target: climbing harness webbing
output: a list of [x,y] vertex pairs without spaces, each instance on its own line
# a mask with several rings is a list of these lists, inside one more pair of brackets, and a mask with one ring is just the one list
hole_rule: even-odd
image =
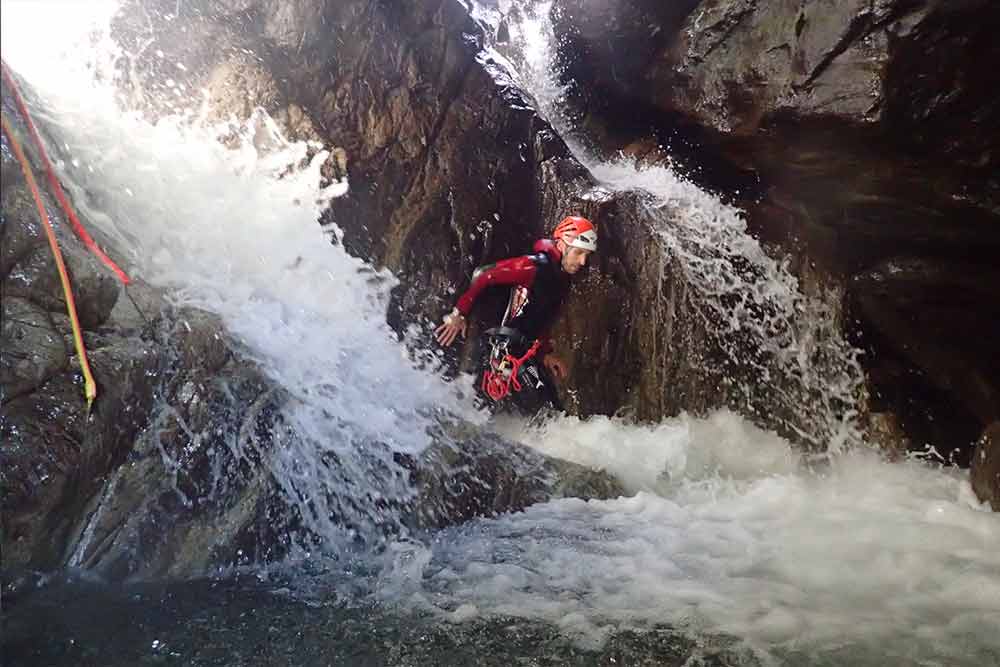
[[0,122],[23,172],[34,199],[39,215],[47,236],[59,274],[69,317],[71,321],[74,343],[85,380],[84,393],[89,411],[97,394],[97,386],[90,369],[69,278],[55,234],[50,222],[39,190],[26,157],[5,115],[0,112]]
[[20,93],[16,82],[5,61],[0,60],[0,67],[4,81],[9,87],[12,95],[39,155],[52,191],[77,235],[87,248],[111,270],[112,270],[123,284],[130,284],[130,279],[124,271],[112,260],[107,256],[85,229],[69,203],[59,182],[40,137],[37,132],[26,105]]
[[522,386],[518,378],[522,365],[536,355],[540,347],[541,341],[537,339],[522,357],[517,357],[505,352],[502,358],[491,360],[490,366],[484,371],[482,388],[493,401],[500,401],[511,393],[511,389],[521,392]]

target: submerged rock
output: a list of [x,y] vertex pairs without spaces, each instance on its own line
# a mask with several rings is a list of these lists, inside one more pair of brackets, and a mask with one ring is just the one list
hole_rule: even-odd
[[420,529],[440,528],[479,517],[491,517],[502,513],[522,510],[533,504],[556,498],[608,499],[624,495],[626,491],[619,481],[605,472],[550,457],[467,424],[443,421],[440,429],[433,431],[434,444],[411,463],[416,495],[411,505],[407,522]]

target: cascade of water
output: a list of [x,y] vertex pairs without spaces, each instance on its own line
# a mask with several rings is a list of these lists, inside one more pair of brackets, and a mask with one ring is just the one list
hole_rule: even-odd
[[[125,56],[108,37],[108,26],[118,4],[65,3],[61,22],[50,22],[50,4],[4,2],[3,55],[44,99],[35,110],[54,146],[58,166],[78,208],[126,253],[130,274],[168,290],[174,304],[199,307],[220,315],[231,338],[289,397],[283,409],[284,428],[274,434],[282,443],[256,453],[314,533],[335,542],[394,521],[389,508],[412,494],[408,478],[394,460],[394,453],[419,454],[429,443],[434,411],[443,408],[477,422],[483,418],[456,394],[460,386],[413,367],[385,320],[388,295],[396,280],[328,242],[316,220],[327,201],[346,192],[346,182],[320,188],[320,168],[328,153],[321,149],[309,160],[305,142],[288,142],[261,109],[246,123],[206,124],[201,92],[168,87],[167,93],[178,97],[178,114],[152,123],[122,108],[112,84],[115,62]],[[235,148],[221,145],[219,136],[237,137]]]
[[485,27],[486,34],[494,34],[503,20],[508,36],[502,59],[513,64],[513,78],[536,99],[539,111],[557,129],[575,155],[602,184],[619,191],[638,190],[647,193],[657,235],[695,295],[694,303],[708,332],[723,352],[721,373],[728,382],[732,406],[747,415],[792,434],[813,449],[835,452],[862,440],[856,420],[863,380],[857,351],[844,340],[836,306],[840,296],[833,290],[808,296],[786,264],[769,256],[749,233],[742,212],[677,175],[669,165],[641,165],[623,156],[608,162],[596,156],[570,120],[568,84],[560,81],[555,36],[550,18],[551,2],[513,1],[475,5],[473,14]]
[[[496,520],[474,522],[442,532],[429,544],[400,540],[387,547],[374,583],[374,595],[385,602],[428,609],[455,623],[481,616],[516,616],[544,620],[587,642],[598,642],[615,630],[669,624],[701,637],[707,632],[729,632],[793,664],[984,664],[1000,650],[994,629],[1000,622],[1000,523],[975,502],[964,478],[911,461],[893,466],[862,450],[834,458],[822,474],[809,473],[790,443],[725,410],[703,419],[682,416],[644,427],[606,418],[554,420],[538,430],[514,423],[508,431],[542,451],[613,471],[634,496],[605,502],[557,501]],[[220,146],[193,114],[152,124],[124,112],[78,68],[102,51],[88,43],[70,48],[98,6],[72,2],[59,9],[66,21],[50,23],[51,4],[3,2],[3,56],[45,96],[45,123],[60,147],[61,172],[89,217],[131,249],[130,267],[137,276],[170,289],[177,303],[203,306],[221,316],[230,334],[292,398],[285,415],[297,436],[266,454],[266,464],[316,532],[338,539],[344,526],[329,521],[356,499],[358,524],[369,520],[374,500],[408,494],[389,474],[392,451],[419,452],[426,444],[430,407],[463,410],[450,385],[406,365],[384,322],[386,293],[393,279],[322,241],[314,202],[338,191],[319,192],[318,162],[275,178],[304,156],[303,148],[274,139],[268,153],[250,139],[234,151]],[[605,182],[651,190],[664,211],[664,245],[687,265],[691,284],[704,290],[708,319],[721,335],[744,330],[777,338],[763,370],[793,374],[790,368],[824,367],[814,357],[848,358],[798,311],[809,304],[792,279],[747,236],[736,213],[664,170],[589,163]],[[269,129],[266,117],[258,117],[248,137]],[[842,382],[848,395],[855,375],[849,362]]]

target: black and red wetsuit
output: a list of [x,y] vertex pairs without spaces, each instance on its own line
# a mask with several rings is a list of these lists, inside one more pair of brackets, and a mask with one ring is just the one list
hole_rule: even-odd
[[557,315],[568,291],[568,278],[561,266],[561,255],[554,241],[543,238],[534,244],[533,254],[511,258],[480,267],[474,272],[470,286],[459,299],[455,307],[467,317],[475,300],[484,289],[494,286],[510,286],[513,291],[503,325],[517,330],[529,341],[543,339],[542,352],[550,351],[551,347],[547,334]]
[[[513,395],[514,404],[528,415],[545,406],[562,409],[554,381],[543,365],[536,363],[553,348],[547,334],[568,292],[568,277],[562,269],[561,254],[553,240],[543,239],[535,242],[533,254],[507,259],[478,268],[474,273],[469,287],[458,300],[456,308],[467,317],[477,297],[488,287],[509,285],[512,294],[501,326],[518,331],[520,335],[513,337],[497,332],[505,342],[503,349],[496,346],[501,344],[495,333],[483,361],[483,378],[480,389],[493,400],[492,406],[510,394],[511,374],[519,380]],[[511,371],[505,373],[500,359],[511,361]],[[517,389],[528,385],[534,389],[529,397]]]

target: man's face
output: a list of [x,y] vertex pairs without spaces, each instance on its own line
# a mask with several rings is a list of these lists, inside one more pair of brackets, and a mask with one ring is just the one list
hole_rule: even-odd
[[566,246],[565,245],[561,261],[562,269],[569,275],[575,274],[585,267],[592,251],[581,248]]

